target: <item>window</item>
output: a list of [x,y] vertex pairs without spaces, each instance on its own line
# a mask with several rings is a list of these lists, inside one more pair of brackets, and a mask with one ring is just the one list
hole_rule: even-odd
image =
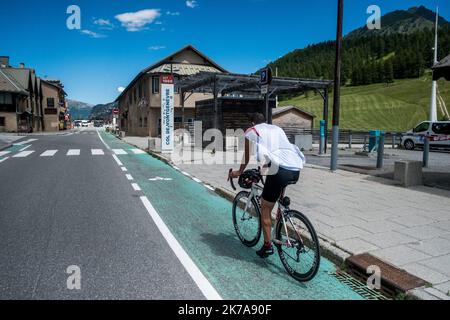
[[0,117],[0,126],[5,126],[5,117]]
[[175,84],[174,89],[175,87],[175,93],[178,94],[180,93],[180,88],[178,84],[180,79],[179,75],[178,77],[177,75],[175,78]]
[[446,134],[444,135],[450,134],[450,123],[434,123],[432,127],[433,132],[437,134]]
[[47,98],[47,107],[50,108],[54,108],[55,106],[55,99],[53,98]]
[[152,92],[153,94],[157,94],[160,93],[160,80],[159,76],[154,76],[152,79]]
[[142,127],[143,127],[143,121],[142,116],[139,121],[139,126]]
[[0,105],[11,105],[13,104],[12,99],[12,95],[9,93],[0,93]]
[[419,126],[414,129],[415,134],[416,133],[420,133],[425,132],[429,130],[429,124],[430,123],[426,122],[419,125]]
[[146,116],[144,119],[144,127],[147,128],[148,126],[148,119]]

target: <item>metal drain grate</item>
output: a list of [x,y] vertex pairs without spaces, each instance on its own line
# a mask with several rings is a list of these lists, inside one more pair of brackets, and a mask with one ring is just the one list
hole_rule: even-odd
[[370,289],[366,284],[354,278],[348,274],[341,271],[337,271],[330,274],[337,279],[342,283],[348,286],[353,290],[364,298],[368,300],[390,300],[379,292],[375,290]]

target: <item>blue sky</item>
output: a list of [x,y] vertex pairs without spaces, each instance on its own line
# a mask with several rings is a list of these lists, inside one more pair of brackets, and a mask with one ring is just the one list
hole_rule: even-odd
[[[269,62],[297,48],[301,48],[314,43],[335,38],[336,18],[336,0],[161,0],[61,0],[55,1],[5,0],[6,10],[0,10],[0,28],[2,35],[0,55],[10,55],[12,65],[24,63],[35,68],[40,76],[61,79],[65,84],[69,98],[95,104],[113,101],[118,95],[118,88],[127,85],[140,70],[188,44],[192,44],[229,71],[240,73],[249,73],[255,71]],[[433,9],[438,5],[443,16],[450,21],[450,0],[345,0],[345,33],[364,25],[368,16],[366,12],[368,5],[376,4],[380,6],[383,14],[398,9],[406,9],[412,6],[424,5]],[[67,7],[74,4],[81,8],[81,30],[70,30],[66,27]]]

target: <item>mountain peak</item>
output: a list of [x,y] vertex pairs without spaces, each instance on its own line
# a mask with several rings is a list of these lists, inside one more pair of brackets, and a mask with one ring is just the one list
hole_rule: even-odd
[[[348,38],[353,38],[377,35],[386,35],[398,33],[406,34],[410,34],[427,28],[430,29],[434,28],[436,13],[422,5],[418,7],[412,7],[407,10],[397,10],[386,14],[382,16],[381,21],[382,26],[380,30],[370,30],[365,26],[358,29],[352,32],[347,35]],[[439,23],[441,26],[450,23],[445,19],[439,16]]]

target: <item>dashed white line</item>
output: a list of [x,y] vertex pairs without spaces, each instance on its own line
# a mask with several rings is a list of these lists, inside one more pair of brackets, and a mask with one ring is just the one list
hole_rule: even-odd
[[127,172],[128,171],[127,168],[123,167],[121,167],[121,169],[123,172]]
[[216,190],[214,188],[210,186],[205,184],[204,186],[208,189],[214,192]]
[[113,151],[115,154],[116,155],[127,155],[127,152],[122,149],[113,149]]
[[92,149],[91,151],[92,155],[104,155],[104,151],[101,149]]
[[24,151],[22,152],[21,152],[13,156],[13,158],[24,158],[32,154],[33,153],[35,152],[33,151]]
[[67,156],[79,156],[81,151],[80,149],[71,149],[67,152]]
[[138,184],[137,183],[133,183],[132,186],[135,191],[142,191],[142,190]]
[[198,183],[202,183],[202,181],[200,179],[193,177],[193,180]]
[[142,150],[138,149],[131,149],[131,153],[132,152],[137,155],[144,154],[146,154],[146,152]]
[[29,145],[25,147],[19,150],[19,151],[23,151],[31,147],[31,145]]
[[188,173],[183,171],[182,174],[188,177],[190,177],[192,176]]
[[147,197],[143,196],[141,200],[154,222],[169,245],[177,257],[191,277],[203,294],[208,300],[222,300],[222,298],[219,294],[185,251],[158,214],[150,202]]
[[130,174],[126,174],[126,178],[130,181],[133,181],[134,179]]
[[119,166],[123,166],[123,164],[118,158],[116,155],[112,155],[114,159]]
[[39,156],[41,157],[52,157],[59,151],[57,150],[48,150],[46,151]]

